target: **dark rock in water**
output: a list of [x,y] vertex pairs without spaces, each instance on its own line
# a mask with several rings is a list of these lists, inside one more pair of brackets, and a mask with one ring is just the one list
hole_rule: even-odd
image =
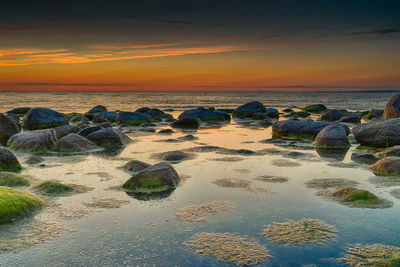
[[260,121],[259,125],[262,127],[268,127],[272,125],[273,123],[272,119],[267,117],[267,118],[261,121]]
[[398,95],[393,96],[386,105],[383,115],[383,119],[397,118],[400,117],[400,94],[396,94]]
[[63,125],[61,126],[55,127],[54,129],[56,132],[58,138],[61,138],[71,133],[77,133],[81,130],[78,126],[74,125]]
[[93,127],[88,127],[83,129],[78,132],[78,134],[85,137],[91,133],[95,132],[104,128],[100,127],[101,126],[95,126]]
[[283,117],[298,118],[306,118],[310,116],[311,116],[311,114],[305,111],[299,111],[297,112],[293,111]]
[[355,138],[361,145],[375,147],[387,147],[391,146],[400,145],[400,118],[393,118],[395,119],[380,120],[362,124],[353,128],[353,134]]
[[382,118],[384,111],[385,110],[377,109],[373,109],[371,110],[367,113],[366,113],[365,117],[370,120],[377,118]]
[[387,208],[392,206],[391,202],[384,199],[381,199],[372,193],[368,191],[354,188],[343,188],[335,191],[331,193],[329,197],[335,200],[344,205],[352,207],[376,208]]
[[349,149],[349,147],[343,148],[323,148],[315,147],[316,152],[317,152],[320,157],[333,159],[339,161],[345,160],[344,159]]
[[328,121],[337,121],[341,119],[343,115],[343,112],[340,110],[333,109],[326,112],[321,115],[321,120]]
[[226,123],[230,122],[230,116],[228,113],[217,111],[210,111],[204,108],[200,107],[199,108],[185,111],[178,117],[178,119],[187,118],[197,118],[202,121],[205,122],[219,122]]
[[326,110],[327,108],[322,104],[312,104],[314,105],[309,105],[303,108],[303,110],[308,111],[306,112],[319,113]]
[[263,113],[257,112],[252,115],[252,119],[257,120],[263,120],[267,118],[267,117],[268,116]]
[[346,148],[350,146],[349,140],[348,139],[346,130],[342,127],[338,125],[331,125],[322,129],[318,134],[315,139],[314,143],[315,147],[322,148]]
[[89,120],[85,115],[79,114],[77,114],[71,118],[70,121],[72,123],[75,125],[80,126],[85,124],[89,124]]
[[44,158],[43,158],[39,156],[33,155],[35,156],[30,156],[26,161],[26,163],[31,165],[36,164],[37,164],[44,161]]
[[91,114],[93,113],[97,113],[106,112],[107,110],[108,109],[104,106],[102,105],[98,105],[94,107],[87,112],[87,113]]
[[233,113],[235,109],[223,108],[218,108],[220,109],[216,109],[216,111],[224,112],[229,114]]
[[128,180],[122,187],[129,191],[137,193],[148,194],[170,191],[175,189],[178,184],[180,180],[178,173],[175,170],[169,163],[161,162],[145,169],[141,171]]
[[97,148],[95,144],[90,141],[86,138],[80,135],[73,133],[70,134],[61,138],[58,142],[55,149],[61,152],[80,152],[85,151],[92,150]]
[[377,155],[380,157],[386,157],[393,156],[400,157],[400,145],[396,145],[398,146],[394,146],[387,149],[383,151],[378,153]]
[[288,113],[295,111],[294,110],[290,108],[286,108],[282,110],[283,112]]
[[378,157],[377,159],[374,155],[367,153],[355,153],[353,152],[351,156],[351,160],[357,163],[370,165],[371,164],[376,163],[374,162],[378,161]]
[[50,109],[44,108],[33,108],[27,113],[22,122],[22,128],[28,130],[35,130],[53,128],[58,126],[65,125],[69,124],[68,120],[66,116],[60,113]]
[[253,101],[248,103],[247,103],[237,108],[233,113],[233,117],[244,117],[242,118],[248,117],[252,117],[254,113],[258,113],[257,112],[261,113],[265,113],[267,111],[266,110],[265,106],[261,103],[257,101]]
[[137,112],[120,112],[117,116],[117,123],[121,124],[125,124],[134,126],[138,126],[145,122],[151,123],[151,119],[149,115]]
[[150,109],[152,108],[147,107],[142,107],[138,109],[134,112],[143,113],[147,112],[152,110]]
[[163,160],[171,162],[177,162],[182,161],[188,158],[189,158],[189,154],[186,153],[181,151],[169,151],[167,152],[161,153],[156,156],[162,160]]
[[130,138],[123,133],[117,129],[111,128],[105,128],[89,134],[87,138],[95,144],[102,147],[107,148],[116,148],[121,147],[127,144],[132,141]]
[[155,129],[153,128],[145,127],[141,127],[135,130],[139,132],[143,132],[154,133],[155,131]]
[[8,148],[4,147],[0,147],[0,171],[5,171],[16,172],[20,170],[21,170],[21,166],[19,162],[15,156]]
[[163,129],[158,132],[160,134],[171,134],[175,132],[171,129]]
[[372,165],[370,165],[370,168],[380,175],[387,176],[399,176],[400,174],[400,157],[397,157],[392,156],[381,159]]
[[130,172],[138,172],[143,170],[149,167],[151,167],[151,165],[147,163],[137,160],[132,160],[126,163],[126,164],[122,166],[122,168]]
[[362,114],[360,113],[354,112],[350,112],[346,114],[341,118],[340,122],[355,123],[359,123],[361,122]]
[[23,132],[18,134],[13,135],[8,141],[7,146],[13,150],[29,152],[42,152],[55,146],[58,140],[55,129],[46,129],[44,130],[39,130]]
[[29,112],[29,110],[32,108],[28,107],[18,107],[16,108],[15,108],[6,112],[6,114],[15,114],[23,116],[24,115]]
[[20,119],[18,115],[12,113],[5,115],[9,118],[20,128]]
[[288,144],[288,141],[283,139],[276,139],[272,138],[270,139],[266,139],[258,141],[261,143],[272,144]]
[[83,116],[88,120],[92,121],[94,118],[95,114],[98,114],[96,113],[87,113],[83,114],[84,115],[80,114],[81,115]]
[[103,122],[96,125],[103,128],[108,128],[112,127],[112,124],[110,122],[107,121]]
[[337,123],[329,122],[318,121],[306,120],[288,120],[286,121],[280,121],[273,123],[272,128],[272,132],[273,138],[292,139],[299,139],[297,140],[308,139],[313,140],[322,129],[328,126],[337,125],[344,128],[347,134],[350,132],[349,128],[345,125]]
[[168,114],[161,110],[157,108],[156,108],[143,107],[138,109],[134,112],[145,114],[149,116],[152,121],[160,121],[168,119],[169,120],[174,118],[169,114]]
[[93,118],[93,122],[96,123],[100,123],[108,121],[105,119],[107,118],[102,117],[104,116],[97,115]]
[[11,136],[20,132],[20,130],[19,128],[14,121],[2,113],[0,113],[0,145],[5,146],[6,146],[8,140]]
[[264,114],[269,117],[272,118],[279,118],[279,113],[277,109],[273,108],[270,108],[266,109],[266,110]]
[[200,126],[200,121],[196,118],[189,117],[185,117],[185,118],[180,119],[172,123],[171,124],[172,127],[177,128],[188,130],[197,130]]
[[176,139],[183,141],[189,141],[196,140],[199,138],[194,136],[190,134],[185,136],[179,137]]
[[105,111],[104,112],[100,112],[99,115],[103,117],[109,121],[114,122],[116,122],[117,118],[117,112],[113,112]]

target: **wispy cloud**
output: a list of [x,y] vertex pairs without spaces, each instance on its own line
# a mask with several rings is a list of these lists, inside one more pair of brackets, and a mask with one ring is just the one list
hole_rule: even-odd
[[400,29],[398,28],[387,28],[386,29],[382,29],[367,31],[365,31],[353,32],[349,34],[356,35],[382,35],[391,34],[400,33]]

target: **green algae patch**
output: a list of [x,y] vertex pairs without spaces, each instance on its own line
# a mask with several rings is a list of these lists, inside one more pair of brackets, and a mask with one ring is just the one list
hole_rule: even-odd
[[372,193],[366,190],[359,189],[348,187],[350,188],[345,188],[337,190],[321,190],[316,194],[329,199],[334,200],[341,204],[345,205],[349,207],[370,208],[387,208],[392,206],[392,202],[378,197]]
[[44,200],[36,196],[20,191],[14,189],[9,187],[0,186],[0,223],[8,221],[17,217],[29,214],[40,208],[44,205]]
[[234,208],[233,203],[228,201],[216,201],[194,206],[188,206],[178,209],[174,215],[174,219],[181,222],[191,223],[192,222],[207,222],[207,216],[222,213],[231,209]]
[[384,267],[396,267],[400,266],[400,247],[390,246],[379,244],[368,245],[364,246],[360,244],[348,248],[347,254],[342,258],[337,259],[340,262],[344,262],[351,267],[367,267],[371,266]]
[[336,237],[337,231],[334,227],[328,224],[321,220],[308,218],[306,218],[299,221],[289,220],[285,222],[275,222],[265,227],[262,235],[265,236],[272,241],[276,243],[287,245],[295,245],[300,246],[310,244],[314,244],[321,245],[325,243],[329,239]]
[[274,257],[269,254],[269,250],[265,247],[256,242],[248,241],[246,237],[244,237],[228,233],[207,233],[198,233],[193,236],[190,241],[182,243],[187,247],[194,249],[197,254],[207,256],[214,256],[219,261],[233,264],[239,266],[256,265],[264,262],[269,258]]
[[52,196],[62,196],[70,194],[79,193],[83,193],[91,190],[93,189],[85,186],[70,184],[63,184],[56,181],[45,181],[35,186],[34,189],[39,193],[43,195]]
[[14,173],[8,172],[0,172],[0,186],[14,187],[23,186],[29,186],[30,184],[29,180],[26,178]]
[[306,182],[305,183],[306,186],[310,188],[324,189],[331,188],[341,188],[345,187],[354,186],[358,184],[358,182],[346,179],[336,178],[327,178],[325,179],[313,179]]

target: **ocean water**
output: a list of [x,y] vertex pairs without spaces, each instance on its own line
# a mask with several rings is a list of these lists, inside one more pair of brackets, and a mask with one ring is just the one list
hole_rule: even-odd
[[[253,126],[232,119],[230,124],[220,127],[204,128],[192,133],[198,140],[171,143],[160,140],[179,138],[188,133],[176,131],[170,136],[136,132],[134,127],[123,130],[135,141],[123,149],[109,153],[102,153],[64,156],[53,153],[43,155],[44,165],[27,165],[26,160],[32,155],[25,153],[14,153],[25,168],[19,174],[31,178],[35,183],[50,179],[92,187],[90,192],[48,199],[50,205],[29,220],[17,222],[10,226],[0,225],[0,238],[13,238],[7,234],[13,230],[28,228],[32,221],[55,221],[77,230],[72,232],[66,231],[52,241],[41,243],[18,252],[4,252],[0,254],[0,266],[234,266],[217,260],[213,257],[200,255],[182,245],[196,233],[205,232],[233,233],[244,236],[268,248],[273,257],[258,266],[346,266],[336,260],[344,255],[351,244],[380,244],[400,246],[400,230],[398,223],[400,212],[400,200],[393,197],[389,191],[400,186],[385,186],[373,182],[374,173],[365,165],[351,162],[351,154],[358,149],[353,145],[342,160],[322,157],[315,151],[310,143],[300,143],[296,146],[284,147],[258,142],[271,137],[271,129]],[[393,93],[163,93],[1,93],[1,111],[20,106],[45,106],[64,112],[84,112],[98,104],[106,105],[111,110],[134,110],[142,106],[176,109],[172,114],[177,117],[183,109],[199,106],[234,107],[252,100],[259,100],[269,107],[285,108],[292,106],[301,107],[310,103],[322,103],[331,108],[345,108],[351,110],[364,110],[374,108],[383,108]],[[270,151],[254,156],[232,155],[242,160],[234,162],[216,161],[214,160],[232,156],[212,152],[194,153],[194,157],[173,165],[176,170],[185,180],[169,196],[160,199],[140,200],[114,189],[132,176],[119,168],[129,160],[136,159],[153,164],[159,161],[152,154],[195,147],[204,145],[219,146],[224,148]],[[322,220],[336,228],[339,234],[322,245],[288,246],[277,244],[261,235],[264,226],[274,222],[282,222],[288,219],[299,220],[304,218],[313,218]],[[365,189],[392,202],[393,206],[385,209],[351,208],[322,198],[315,194],[316,190],[307,188],[304,183],[315,178],[345,178],[358,182],[357,188]],[[210,216],[206,222],[185,223],[174,220],[173,216],[177,209],[191,205],[197,205],[218,200],[232,201],[235,208],[224,213]],[[78,218],[57,217],[53,205],[71,211],[86,208],[83,203],[102,198],[116,198],[130,201],[127,205],[114,209],[98,209],[92,214]],[[219,187],[212,181],[219,178],[238,178],[247,180],[254,186],[272,189],[278,193],[250,192],[242,189]],[[288,181],[283,183],[266,183],[255,179],[263,175],[287,176]],[[284,157],[289,152],[305,152],[308,156],[292,159]],[[294,166],[276,166],[275,160],[286,160],[298,164]],[[154,127],[157,131],[170,127],[163,122]],[[32,187],[23,189],[34,193]]]

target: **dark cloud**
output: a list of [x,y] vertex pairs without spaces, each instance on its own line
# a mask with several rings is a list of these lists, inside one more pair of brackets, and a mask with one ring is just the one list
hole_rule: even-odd
[[271,39],[284,37],[282,35],[278,34],[273,34],[271,35],[263,35],[258,38],[263,39]]
[[380,35],[389,34],[400,33],[400,29],[398,28],[385,28],[387,29],[382,29],[367,31],[362,31],[350,33],[350,34],[355,35]]

